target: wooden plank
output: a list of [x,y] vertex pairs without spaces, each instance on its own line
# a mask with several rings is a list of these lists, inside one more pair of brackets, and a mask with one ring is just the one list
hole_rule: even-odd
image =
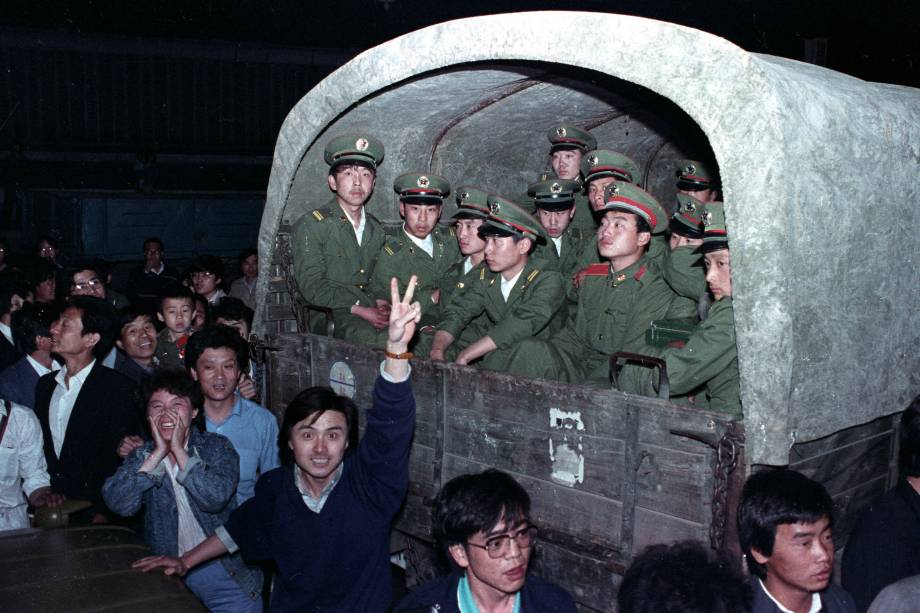
[[[530,571],[537,575],[548,579],[568,590],[580,605],[579,611],[615,612],[616,596],[621,580],[621,573],[612,572],[609,565],[586,556],[582,556],[543,540],[538,536],[534,551],[531,557]],[[590,602],[593,606],[583,605]]]
[[790,467],[823,484],[832,496],[845,490],[849,490],[863,483],[886,477],[893,452],[893,438],[890,433],[882,433],[870,438],[858,441],[797,463],[790,464]]
[[696,540],[708,545],[709,541],[709,524],[688,521],[674,516],[668,513],[663,513],[637,506],[635,512],[633,555],[637,555],[647,546],[657,543],[668,543],[683,540]]
[[797,443],[791,448],[789,458],[791,465],[859,441],[885,433],[893,433],[897,423],[897,416],[886,416],[867,423],[842,430],[825,437],[810,441]]

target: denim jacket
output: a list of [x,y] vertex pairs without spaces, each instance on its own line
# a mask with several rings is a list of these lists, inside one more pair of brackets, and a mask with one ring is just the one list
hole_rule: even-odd
[[[102,493],[108,507],[118,515],[131,516],[138,512],[142,505],[146,506],[145,519],[145,541],[157,555],[178,556],[178,514],[174,491],[164,461],[151,473],[138,473],[140,467],[153,450],[154,444],[148,441],[129,456],[113,476],[106,480]],[[189,460],[175,479],[185,488],[190,505],[196,519],[207,536],[212,535],[217,527],[223,524],[236,506],[235,495],[239,477],[239,458],[229,440],[220,435],[196,430],[192,427],[188,444]],[[262,572],[245,564],[239,554],[219,558],[226,570],[254,600],[261,597]]]

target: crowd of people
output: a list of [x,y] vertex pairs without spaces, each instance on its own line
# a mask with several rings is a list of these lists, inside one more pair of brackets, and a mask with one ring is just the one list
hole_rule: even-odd
[[[288,404],[280,421],[259,403],[259,373],[248,348],[259,255],[252,249],[239,254],[240,277],[224,292],[225,265],[214,256],[199,256],[181,273],[166,264],[162,239],[150,238],[143,243],[144,259],[119,293],[102,261],[65,262],[52,236],[40,239],[34,259],[0,250],[0,531],[29,527],[29,508],[66,507],[72,524],[120,523],[137,529],[154,555],[135,561],[136,569],[180,576],[208,609],[218,611],[303,610],[343,611],[574,612],[576,602],[565,589],[529,569],[539,534],[527,490],[509,474],[494,469],[454,477],[433,498],[431,526],[448,572],[396,599],[392,593],[390,527],[409,490],[409,455],[416,422],[410,359],[416,356],[578,383],[606,377],[608,355],[621,350],[658,356],[667,364],[674,400],[740,414],[731,302],[731,256],[716,176],[700,162],[686,160],[678,167],[678,208],[671,217],[653,196],[638,185],[639,167],[619,152],[598,149],[589,132],[561,125],[549,132],[554,173],[528,186],[532,202],[522,203],[471,185],[457,189],[457,213],[450,229],[439,226],[441,206],[452,188],[444,177],[410,172],[393,182],[404,224],[393,237],[366,211],[384,146],[368,136],[334,138],[326,148],[332,201],[307,213],[293,228],[294,275],[305,302],[333,310],[336,335],[385,350],[362,438],[358,436],[359,408],[327,387],[306,388]],[[901,419],[902,481],[862,513],[844,557],[842,588],[834,584],[833,502],[822,485],[791,469],[757,472],[746,481],[737,510],[737,531],[750,579],[742,577],[737,561],[719,558],[699,542],[653,545],[636,557],[621,581],[616,606],[621,613],[671,612],[840,613],[914,610],[920,570],[920,401],[915,401]],[[656,393],[657,378],[643,364],[629,363],[619,372],[619,385],[630,392]]]
[[[409,348],[418,357],[567,382],[609,382],[609,356],[619,352],[657,357],[666,363],[672,400],[741,416],[732,304],[731,259],[718,176],[711,163],[684,159],[676,169],[678,195],[674,215],[640,185],[642,177],[637,163],[621,152],[599,148],[592,134],[575,126],[559,125],[548,131],[551,169],[527,187],[527,201],[516,201],[479,185],[453,188],[447,178],[430,173],[403,173],[393,181],[403,225],[390,235],[365,208],[375,188],[376,172],[384,157],[384,145],[368,134],[332,138],[323,151],[330,170],[323,191],[332,191],[327,202],[312,204],[292,228],[293,275],[304,303],[314,310],[310,329],[321,334],[329,317],[334,318],[334,336],[359,344],[379,347],[386,326],[388,282],[394,277],[404,284],[415,274],[424,316]],[[658,376],[644,361],[626,362],[617,384],[626,392],[657,395]],[[440,224],[443,204],[452,192],[458,208],[449,226]]]

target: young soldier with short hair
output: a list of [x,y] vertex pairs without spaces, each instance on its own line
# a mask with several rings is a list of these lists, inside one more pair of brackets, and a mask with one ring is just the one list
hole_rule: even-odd
[[[353,331],[362,330],[353,320],[360,319],[379,331],[387,328],[388,306],[385,300],[374,300],[366,289],[385,241],[385,232],[380,222],[366,211],[366,206],[374,190],[377,168],[384,158],[384,145],[367,134],[335,137],[325,147],[324,158],[329,167],[327,186],[334,196],[326,205],[308,212],[297,221],[292,229],[291,241],[294,277],[303,299],[308,303],[333,309],[337,333],[343,326]],[[312,333],[324,333],[325,325],[323,316],[313,317]],[[361,340],[345,337],[345,340]]]
[[[550,164],[556,178],[582,182],[582,178],[580,174],[581,165],[585,152],[596,149],[597,145],[595,137],[587,131],[571,125],[557,125],[547,130],[547,137],[551,144],[550,153]],[[577,227],[592,233],[595,227],[586,196],[579,190],[575,198],[575,216],[572,223]]]
[[483,314],[489,319],[489,326],[481,337],[461,349],[453,361],[458,364],[467,364],[480,359],[482,367],[497,370],[506,370],[510,351],[522,341],[534,337],[549,338],[548,326],[564,300],[563,279],[557,271],[547,270],[529,261],[534,241],[544,232],[535,218],[518,205],[500,196],[493,195],[488,198],[490,215],[478,232],[486,241],[485,259],[490,272],[484,276],[483,283],[477,283],[463,293],[462,299],[451,303],[438,327],[429,357],[441,360],[445,359],[445,352],[473,319]]

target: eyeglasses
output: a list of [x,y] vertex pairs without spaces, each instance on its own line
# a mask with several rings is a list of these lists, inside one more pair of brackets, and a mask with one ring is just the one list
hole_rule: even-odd
[[191,274],[191,279],[202,278],[211,278],[216,276],[214,273],[198,271]]
[[499,558],[507,555],[510,547],[510,542],[513,540],[521,550],[529,549],[532,544],[537,532],[536,526],[530,525],[519,530],[513,534],[505,534],[492,537],[486,540],[484,545],[481,545],[467,541],[467,544],[479,548],[486,550],[490,558]]
[[99,278],[93,278],[86,281],[78,282],[72,284],[72,289],[80,291],[87,289],[91,289],[102,285],[103,283]]

